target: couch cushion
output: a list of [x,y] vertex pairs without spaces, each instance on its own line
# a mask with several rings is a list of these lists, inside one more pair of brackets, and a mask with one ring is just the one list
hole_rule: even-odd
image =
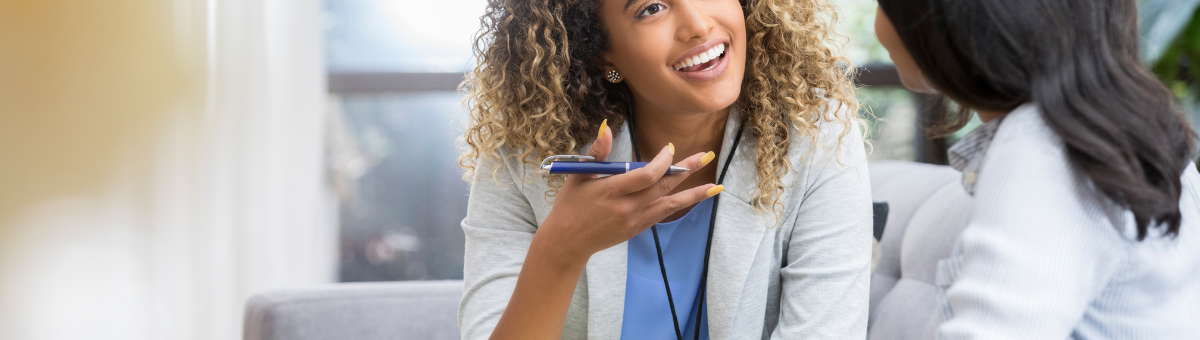
[[868,339],[873,340],[906,340],[929,339],[924,337],[924,332],[937,309],[936,299],[937,293],[937,287],[924,282],[903,278],[896,282],[891,292],[881,297],[876,309],[878,311],[870,321]]
[[869,339],[915,339],[920,337],[932,315],[936,301],[936,291],[933,281],[937,261],[948,256],[966,222],[970,201],[960,185],[961,174],[950,167],[907,162],[874,162],[870,169],[874,201],[888,201],[890,208],[886,227],[880,242],[881,259],[871,280]]
[[880,244],[881,257],[872,278],[871,297],[871,315],[873,320],[875,307],[880,297],[890,289],[901,276],[900,251],[903,235],[912,216],[920,205],[937,190],[959,178],[959,172],[949,167],[908,162],[888,161],[872,162],[869,169],[871,181],[873,200],[879,202],[886,202],[890,205],[885,229]]
[[409,281],[380,283],[348,283],[310,288],[281,290],[256,295],[249,300],[245,317],[244,340],[316,340],[353,339],[357,340],[434,339],[460,339],[457,321],[457,309],[463,287],[461,281]]
[[937,191],[926,200],[926,204],[922,205],[914,212],[902,239],[900,251],[901,278],[917,280],[932,285],[936,284],[936,271],[938,261],[949,257],[956,242],[968,220],[971,198],[957,181],[953,181]]

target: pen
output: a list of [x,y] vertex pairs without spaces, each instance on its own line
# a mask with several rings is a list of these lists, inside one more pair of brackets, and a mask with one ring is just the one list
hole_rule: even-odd
[[[588,156],[566,155],[550,156],[544,160],[540,167],[540,172],[544,174],[607,174],[611,175],[622,174],[646,166],[649,162],[594,162],[594,157]],[[677,166],[670,166],[666,174],[669,175],[689,171],[689,169]]]

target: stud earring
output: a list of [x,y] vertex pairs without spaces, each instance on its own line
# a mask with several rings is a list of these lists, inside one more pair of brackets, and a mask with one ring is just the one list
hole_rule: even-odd
[[621,76],[615,69],[610,71],[607,74],[607,78],[609,82],[613,83],[617,83],[621,81]]

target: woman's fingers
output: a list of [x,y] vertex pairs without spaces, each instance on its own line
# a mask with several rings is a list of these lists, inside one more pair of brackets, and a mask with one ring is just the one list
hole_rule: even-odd
[[655,185],[649,187],[638,194],[645,196],[646,201],[651,201],[668,194],[687,178],[708,163],[703,160],[707,159],[711,160],[710,153],[698,153],[675,164],[677,166],[689,169],[688,171],[679,173],[662,176]]
[[630,171],[624,174],[609,177],[620,195],[626,195],[641,191],[657,183],[666,173],[670,166],[673,156],[673,145],[669,144],[657,154],[655,158],[644,167]]
[[719,193],[725,188],[719,185],[706,184],[682,191],[673,195],[665,196],[659,198],[650,203],[643,211],[650,216],[644,216],[652,221],[660,221],[668,216],[675,213],[681,209],[691,206]]

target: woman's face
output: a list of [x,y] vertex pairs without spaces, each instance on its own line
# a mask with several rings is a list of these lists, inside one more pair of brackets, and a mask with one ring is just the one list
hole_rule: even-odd
[[601,17],[608,34],[609,49],[604,55],[603,71],[617,70],[639,100],[665,110],[689,113],[710,113],[727,108],[738,98],[745,69],[745,19],[738,0],[605,0],[601,9]]
[[915,92],[931,94],[935,94],[939,92],[928,82],[903,44],[891,21],[884,13],[882,9],[878,9],[875,22],[875,33],[878,39],[889,53],[900,76],[902,84],[908,89]]

